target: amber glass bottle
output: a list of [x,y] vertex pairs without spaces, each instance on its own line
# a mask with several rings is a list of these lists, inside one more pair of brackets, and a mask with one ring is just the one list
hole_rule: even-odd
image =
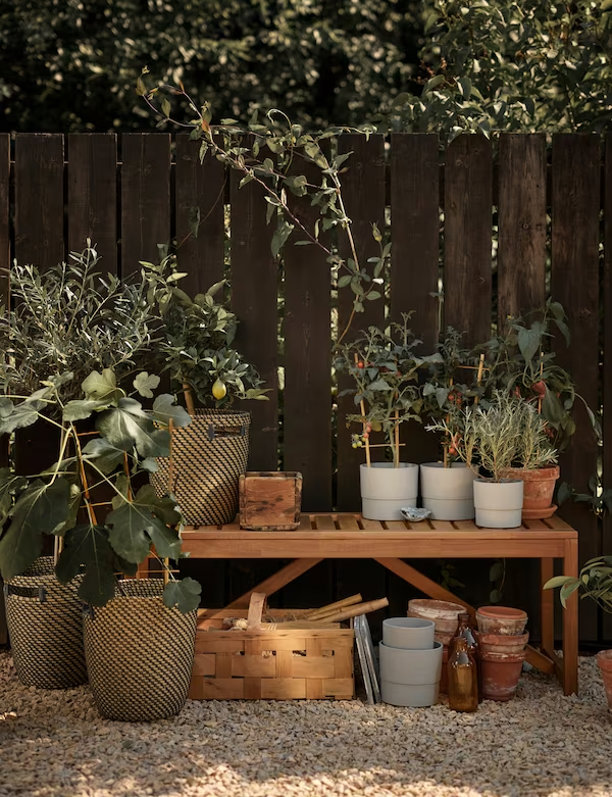
[[461,636],[466,639],[469,652],[471,653],[476,665],[477,671],[477,679],[479,703],[482,699],[481,667],[480,662],[480,649],[472,628],[470,624],[470,617],[469,613],[465,612],[458,615],[459,624],[456,634],[451,643],[449,654],[449,659],[453,651],[456,640]]
[[455,638],[452,651],[448,661],[448,684],[447,688],[450,708],[457,711],[471,712],[476,710],[478,706],[478,691],[476,662],[468,647],[468,642],[462,635]]

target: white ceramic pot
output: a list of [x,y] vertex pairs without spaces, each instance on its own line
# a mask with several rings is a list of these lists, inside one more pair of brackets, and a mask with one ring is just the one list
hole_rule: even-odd
[[392,705],[402,707],[426,707],[434,705],[437,702],[439,693],[439,682],[428,684],[415,686],[382,681],[381,684],[381,697],[383,702]]
[[443,463],[437,462],[420,464],[421,495],[423,507],[430,510],[432,519],[447,520],[464,520],[474,518],[473,483],[475,475],[471,468],[460,462],[454,463],[445,468]]
[[410,650],[386,646],[383,642],[379,644],[380,662],[380,674],[381,680],[397,684],[404,684],[413,686],[430,684],[439,682],[441,674],[443,649],[443,644],[434,641],[432,649]]
[[503,480],[499,482],[493,482],[477,479],[473,482],[475,513],[475,522],[477,526],[488,528],[514,528],[521,525],[521,521],[523,498],[523,481]]
[[384,463],[372,463],[370,467],[365,464],[360,465],[360,479],[362,502],[362,514],[364,518],[376,520],[402,520],[401,508],[407,506],[416,506],[418,493],[418,465],[410,463],[400,463],[396,469],[392,463]]
[[434,645],[434,637],[435,625],[433,621],[420,618],[398,617],[383,620],[383,642],[385,646],[413,650],[432,649]]

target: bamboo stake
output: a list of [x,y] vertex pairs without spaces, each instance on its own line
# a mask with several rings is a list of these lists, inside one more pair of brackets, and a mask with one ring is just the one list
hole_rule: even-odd
[[[443,467],[447,469],[449,465],[448,460],[449,453],[450,441],[446,440],[448,441],[443,444]],[[452,388],[454,381],[452,375],[449,379],[449,388]],[[446,420],[447,425],[450,420],[450,413],[447,413]]]
[[[478,370],[477,377],[477,381],[476,383],[479,388],[482,378],[484,371],[484,366],[485,354],[481,353],[479,360]],[[479,401],[479,396],[476,396],[474,400],[474,405],[477,405]]]
[[324,619],[328,622],[335,622],[351,618],[359,615],[364,614],[384,608],[390,604],[387,597],[357,604],[338,610]]
[[[368,434],[368,437],[365,438],[365,445],[366,461],[367,467],[371,467],[370,443],[369,442],[369,432],[367,432],[367,428],[365,418],[365,404],[362,398],[360,402],[360,409],[361,415],[364,419],[362,423],[363,427],[363,434]],[[358,357],[356,351],[354,354],[354,361],[357,366],[358,361]]]
[[319,617],[337,609],[357,603],[362,602],[362,597],[360,593],[335,602],[322,606],[317,609],[308,612],[304,615],[305,619],[312,620],[318,619]]
[[394,465],[397,469],[399,466],[399,449],[400,445],[399,438],[399,412],[397,409],[395,412],[394,443],[395,447],[394,452]]
[[[541,350],[540,355],[540,369],[539,367],[540,380],[542,379],[543,371],[543,358],[544,354]],[[539,395],[537,404],[538,408],[537,411],[540,416],[542,409],[542,397],[543,396]]]

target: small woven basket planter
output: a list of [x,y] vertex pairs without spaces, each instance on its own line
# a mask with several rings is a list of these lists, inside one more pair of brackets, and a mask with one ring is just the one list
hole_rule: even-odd
[[161,595],[164,587],[162,579],[125,579],[120,582],[116,596],[103,607],[89,607],[83,617],[84,644],[90,685],[98,711],[105,718],[123,721],[150,721],[174,716],[181,710],[187,698],[193,665],[197,610],[183,614],[176,608],[170,609],[164,606]]
[[158,471],[151,476],[151,482],[159,495],[170,490],[176,498],[187,524],[191,526],[216,525],[232,522],[238,513],[238,488],[239,478],[246,470],[249,448],[250,413],[221,410],[197,410],[189,426],[174,429],[172,433],[171,457],[157,459]]
[[53,556],[38,558],[27,572],[7,581],[4,588],[7,624],[15,668],[19,679],[25,685],[48,689],[70,688],[85,683],[87,679],[82,633],[82,601],[77,595],[79,578],[66,585],[60,584],[55,575]]

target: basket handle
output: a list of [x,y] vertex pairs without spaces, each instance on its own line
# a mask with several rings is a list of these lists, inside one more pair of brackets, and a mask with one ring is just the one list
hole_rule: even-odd
[[250,599],[247,620],[247,630],[256,630],[261,628],[262,622],[262,617],[266,599],[266,595],[263,593],[252,592]]
[[217,438],[221,439],[225,438],[246,437],[246,425],[242,424],[234,429],[228,429],[225,425],[221,425],[218,430],[215,423],[209,423],[207,430],[207,435],[210,442]]
[[46,602],[46,589],[42,586],[31,586],[33,587],[22,586],[5,583],[3,586],[3,591],[5,598],[11,595],[27,598],[38,599],[40,603]]

